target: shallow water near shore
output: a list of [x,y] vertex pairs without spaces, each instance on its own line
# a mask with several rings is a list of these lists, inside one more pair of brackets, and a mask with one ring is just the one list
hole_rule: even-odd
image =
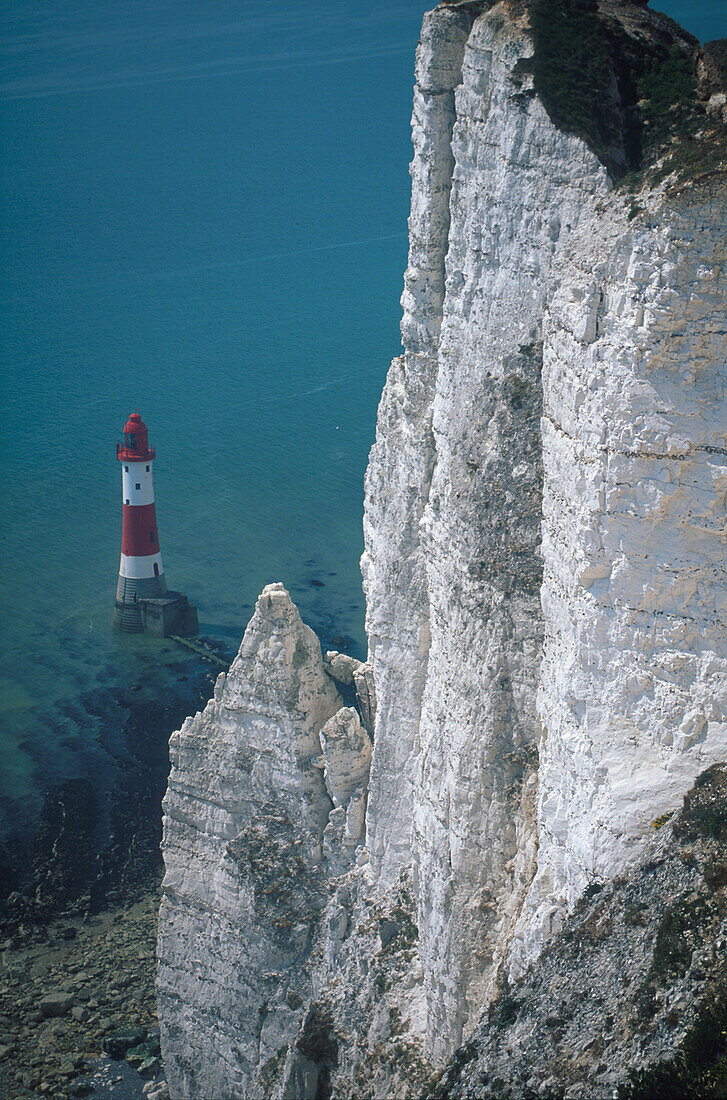
[[[102,1053],[104,1040],[124,1029],[138,1028],[147,1036],[157,1031],[154,985],[156,928],[160,894],[158,882],[133,904],[110,909],[99,916],[49,924],[31,934],[16,935],[0,943],[0,1094],[4,1097],[69,1096],[69,1087],[77,1087],[79,1096],[92,1086],[94,1097],[127,1100],[141,1096],[145,1079],[122,1058],[111,1059]],[[62,1002],[53,1011],[47,1003],[50,998],[61,998]],[[161,1079],[161,1069],[152,1066],[151,1078]]]

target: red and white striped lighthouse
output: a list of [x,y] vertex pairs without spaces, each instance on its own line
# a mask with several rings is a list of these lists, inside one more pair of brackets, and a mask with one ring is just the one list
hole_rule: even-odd
[[113,621],[116,627],[127,632],[140,632],[144,629],[139,599],[163,597],[167,589],[159,543],[154,497],[152,465],[156,455],[148,443],[148,430],[139,413],[133,412],[125,425],[123,446],[117,445],[117,459],[121,463],[123,512],[121,558]]

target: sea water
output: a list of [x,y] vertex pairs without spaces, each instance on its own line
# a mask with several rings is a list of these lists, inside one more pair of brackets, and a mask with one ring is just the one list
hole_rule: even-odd
[[2,402],[2,710],[0,786],[1,828],[37,810],[37,794],[56,781],[102,766],[98,726],[80,700],[113,683],[129,684],[156,663],[161,693],[171,646],[113,633],[111,622],[120,548],[121,480],[114,449],[129,411],[140,409],[158,454],[154,470],[160,541],[169,586],[185,592],[199,608],[201,632],[234,654],[261,587],[282,580],[312,628],[360,657],[365,651],[360,573],[363,476],[388,361],[399,351],[399,300],[407,246],[409,123],[414,52],[426,0],[281,0],[270,6],[248,0],[195,4],[74,2],[53,6],[11,0],[4,16]]
[[[362,480],[388,361],[399,351],[399,299],[407,245],[409,126],[414,50],[427,0],[219,0],[206,3],[7,0],[3,13],[2,212],[2,624],[0,762],[0,832],[36,814],[39,794],[57,781],[102,769],[109,743],[89,701],[101,690],[137,688],[141,672],[163,695],[175,677],[171,645],[112,633],[111,620],[120,549],[121,489],[115,445],[129,411],[140,409],[157,452],[155,479],[160,539],[168,581],[198,605],[202,633],[233,655],[262,585],[281,580],[322,639],[364,656],[363,602],[358,564],[361,551]],[[677,0],[660,4],[702,38],[720,36],[720,0],[706,0],[697,7]]]

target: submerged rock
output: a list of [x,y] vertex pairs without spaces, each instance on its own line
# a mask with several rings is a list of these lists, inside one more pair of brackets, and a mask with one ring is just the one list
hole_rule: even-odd
[[65,1015],[70,1009],[73,1004],[73,994],[66,992],[56,992],[47,995],[42,998],[40,1002],[40,1010],[43,1017],[57,1017]]
[[112,1058],[119,1060],[125,1058],[129,1050],[142,1044],[146,1036],[146,1030],[142,1027],[128,1027],[109,1032],[103,1040],[103,1050]]
[[94,1084],[90,1078],[84,1076],[78,1078],[70,1084],[69,1089],[70,1095],[74,1097],[84,1097],[90,1095],[94,1092]]
[[150,1055],[143,1060],[138,1066],[138,1071],[141,1076],[147,1078],[155,1077],[160,1069],[160,1059],[154,1055]]

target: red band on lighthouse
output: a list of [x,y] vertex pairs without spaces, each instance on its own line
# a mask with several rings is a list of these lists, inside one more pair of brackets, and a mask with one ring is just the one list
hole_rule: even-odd
[[155,509],[155,503],[136,506],[124,504],[123,509],[122,536],[122,554],[128,556],[146,556],[159,553]]

